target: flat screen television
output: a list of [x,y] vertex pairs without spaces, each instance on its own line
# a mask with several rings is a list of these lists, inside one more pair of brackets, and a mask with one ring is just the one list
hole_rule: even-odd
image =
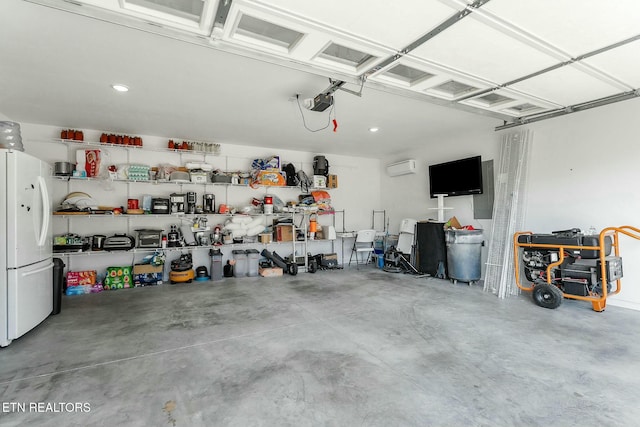
[[476,194],[483,194],[483,188],[481,156],[476,156],[443,163],[429,165],[430,198],[435,198],[440,194],[447,196],[456,196]]

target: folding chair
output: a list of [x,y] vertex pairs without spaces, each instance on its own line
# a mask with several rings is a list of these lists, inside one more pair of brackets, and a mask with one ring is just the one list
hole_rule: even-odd
[[358,231],[353,245],[351,254],[349,262],[350,267],[354,253],[356,256],[357,269],[360,264],[359,259],[359,253],[367,253],[366,262],[363,262],[364,265],[368,264],[372,253],[374,252],[374,241],[376,233],[376,230],[370,229],[367,229]]

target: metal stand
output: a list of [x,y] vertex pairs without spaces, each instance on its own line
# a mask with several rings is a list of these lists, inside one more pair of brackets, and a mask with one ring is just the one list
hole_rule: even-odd
[[438,207],[436,208],[428,208],[431,210],[437,210],[438,212],[438,222],[445,222],[444,217],[444,211],[454,209],[451,207],[445,207],[444,204],[444,199],[445,195],[443,194],[438,194],[437,197],[438,203]]
[[[341,267],[344,263],[344,238],[342,234],[346,233],[345,224],[346,218],[346,213],[344,209],[342,210],[336,210],[334,213],[334,229],[336,222],[336,216],[340,214],[342,215],[342,227],[340,231],[336,230],[336,238],[340,238],[341,244],[340,263]],[[336,251],[332,245],[332,250]]]
[[[292,222],[292,253],[291,257],[293,263],[297,263],[296,256],[296,249],[297,245],[303,245],[303,255],[304,263],[303,267],[305,272],[309,271],[308,252],[308,237],[307,216],[311,214],[311,212],[303,211],[298,212],[291,212]],[[297,232],[298,228],[295,223],[295,218],[297,214],[301,215],[301,225],[300,230],[302,230],[305,238],[301,241],[297,241]]]

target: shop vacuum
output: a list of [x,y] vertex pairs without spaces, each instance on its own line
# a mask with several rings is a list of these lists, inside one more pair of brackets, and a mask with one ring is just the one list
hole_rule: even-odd
[[210,279],[207,268],[206,266],[200,266],[196,268],[195,273],[195,281],[206,281]]

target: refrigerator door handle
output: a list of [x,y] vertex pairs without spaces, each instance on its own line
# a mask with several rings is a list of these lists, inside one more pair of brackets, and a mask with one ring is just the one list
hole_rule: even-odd
[[39,185],[38,186],[40,193],[42,205],[42,215],[41,228],[38,240],[38,246],[43,246],[46,242],[50,220],[51,213],[47,188],[45,179],[39,175],[38,180]]
[[47,265],[36,270],[32,270],[27,272],[23,272],[21,273],[22,277],[26,277],[46,271],[50,269],[54,266],[54,265],[53,261],[47,264]]

